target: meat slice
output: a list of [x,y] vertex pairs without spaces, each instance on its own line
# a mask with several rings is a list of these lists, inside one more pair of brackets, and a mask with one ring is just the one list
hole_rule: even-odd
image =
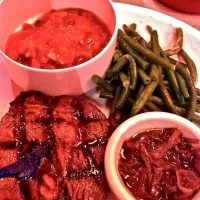
[[33,141],[34,142],[47,142],[48,140],[48,134],[46,134],[47,130],[47,127],[45,126],[45,122],[48,121],[50,116],[48,114],[48,107],[44,98],[43,95],[26,95],[23,102],[24,110],[24,117],[26,133],[26,138],[29,142]]
[[[22,200],[23,198],[23,197],[19,188],[19,186],[17,180],[14,178],[3,178],[5,179],[0,179],[0,200]],[[17,156],[16,153],[16,149],[10,149],[0,148],[0,168],[3,167],[7,166],[7,165],[11,164],[16,161]]]
[[98,196],[98,200],[105,200],[105,196],[107,195],[106,183],[104,179],[105,176],[103,170],[103,162],[105,149],[104,145],[108,138],[110,129],[110,126],[105,117],[97,107],[86,101],[66,96],[62,96],[59,100],[58,98],[53,113],[55,121],[53,127],[54,132],[56,136],[56,146],[59,156],[59,161],[64,174],[67,174],[65,180],[68,196],[75,200],[82,199],[94,199]]
[[106,200],[107,195],[108,194],[104,192],[107,191],[108,186],[106,184],[99,187],[94,178],[95,177],[84,177],[86,178],[78,179],[72,179],[68,181],[65,182],[67,188],[68,194],[71,198],[73,200]]
[[4,178],[6,179],[1,179],[0,182],[0,200],[22,200],[24,199],[19,188],[19,186],[17,180],[14,178]]
[[97,121],[91,121],[80,124],[80,126],[79,131],[82,136],[83,141],[86,142],[93,141],[99,138],[106,138],[108,137],[109,127],[108,122],[105,120],[99,120]]
[[110,124],[103,113],[95,106],[88,101],[72,97],[66,96],[51,97],[38,92],[23,92],[11,103],[9,111],[2,119],[0,125],[0,168],[14,162],[19,158],[25,155],[33,150],[35,146],[47,144],[51,147],[50,153],[46,158],[42,158],[35,177],[31,179],[19,182],[19,186],[16,179],[12,178],[7,178],[0,180],[0,200],[19,200],[23,199],[38,200],[54,200],[58,199],[65,200],[97,200],[105,200],[109,190],[105,177],[103,163],[106,144],[111,132]]
[[27,181],[28,185],[28,187],[24,186],[23,188],[29,191],[28,193],[29,193],[27,197],[30,198],[32,198],[32,200],[42,200],[40,199],[49,200],[54,200],[58,198],[59,194],[59,187],[58,189],[59,183],[59,178],[57,173],[53,165],[48,159],[44,158],[43,160],[42,158],[40,165],[37,170],[37,174],[35,178],[32,179]]
[[16,138],[17,140],[21,139],[21,135],[19,134],[21,125],[21,109],[22,108],[13,106],[14,107],[10,107],[9,111],[2,119],[0,125],[0,144],[5,143],[7,143],[16,142]]

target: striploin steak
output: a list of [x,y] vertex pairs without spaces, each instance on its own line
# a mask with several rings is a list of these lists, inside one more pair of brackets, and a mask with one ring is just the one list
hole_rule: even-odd
[[34,147],[45,145],[49,145],[51,150],[48,156],[41,159],[40,164],[37,170],[36,176],[28,180],[20,181],[13,177],[0,179],[0,200],[105,200],[109,191],[105,177],[103,163],[106,144],[112,130],[110,123],[99,109],[88,101],[68,96],[51,97],[38,92],[22,92],[14,101],[10,103],[10,107],[8,112],[2,119],[0,125],[0,168],[15,162],[19,159],[31,152]]

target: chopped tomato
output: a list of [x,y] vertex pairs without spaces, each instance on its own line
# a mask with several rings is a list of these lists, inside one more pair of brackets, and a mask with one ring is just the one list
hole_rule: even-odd
[[35,23],[31,24],[24,23],[20,31],[13,33],[8,39],[6,47],[6,54],[13,59],[23,64],[37,68],[52,69],[64,68],[71,67],[84,62],[95,56],[106,46],[110,39],[111,35],[105,24],[96,16],[91,12],[81,9],[69,8],[71,9],[54,10],[44,14],[35,21]]

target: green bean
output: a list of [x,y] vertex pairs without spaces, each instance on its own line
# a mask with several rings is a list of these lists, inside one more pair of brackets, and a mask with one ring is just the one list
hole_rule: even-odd
[[[159,56],[160,54],[160,48],[158,40],[158,36],[157,31],[153,31],[151,35],[151,48],[153,52],[154,53]],[[160,71],[160,67],[159,67],[154,64],[152,64],[150,70],[150,76],[154,78],[154,79],[158,76],[156,75],[158,72],[159,69]]]
[[141,85],[138,90],[136,97],[136,100],[139,98],[144,88],[144,85]]
[[149,76],[150,76],[152,80],[157,80],[155,79],[159,77],[157,75],[158,73],[158,67],[156,65],[152,64],[150,68],[150,71]]
[[129,87],[130,85],[130,81],[128,76],[127,78],[127,76],[124,72],[120,72],[119,75],[123,85],[123,89],[121,95],[119,97],[118,101],[116,102],[116,106],[117,108],[121,108],[123,107],[125,102],[129,95],[130,91]]
[[[143,40],[141,40],[140,43],[143,47],[148,48],[149,48],[149,45]],[[133,37],[133,39],[134,39],[134,38]]]
[[141,93],[141,94],[137,100],[136,99],[135,105],[134,103],[131,110],[131,114],[132,116],[135,115],[140,112],[140,110],[144,107],[150,96],[152,96],[153,93],[158,84],[158,81],[153,81],[145,87]]
[[128,76],[123,72],[120,72],[119,75],[121,81],[124,88],[129,88],[130,84],[130,80]]
[[153,63],[158,64],[167,69],[170,69],[174,71],[176,67],[177,66],[167,61],[161,57],[157,55],[150,50],[146,48],[145,48],[140,44],[136,42],[135,42],[128,36],[123,36],[123,38],[130,46],[131,47],[136,51],[144,56],[153,62]]
[[158,36],[157,31],[154,30],[151,35],[151,46],[153,53],[154,53],[159,56],[160,54],[160,46],[158,40]]
[[162,80],[162,82],[165,86],[169,86],[170,84],[168,80]]
[[197,70],[196,66],[194,62],[186,52],[182,49],[179,53],[180,56],[182,57],[186,64],[189,70],[191,76],[194,82],[196,82],[198,77]]
[[176,109],[172,99],[168,91],[164,85],[164,84],[160,82],[158,86],[159,90],[164,102],[166,105],[168,110],[173,113],[178,115],[178,113]]
[[132,57],[130,58],[129,59],[129,67],[130,75],[131,83],[130,88],[133,90],[135,90],[137,83],[138,76],[137,73],[137,67],[134,59]]
[[161,111],[161,110],[158,106],[151,102],[147,102],[145,106],[146,108],[152,111]]
[[197,106],[195,111],[199,113],[200,113],[200,106]]
[[177,63],[176,67],[176,71],[182,76],[186,83],[190,97],[189,100],[189,106],[185,117],[189,120],[191,120],[194,114],[196,108],[197,98],[197,94],[194,83],[191,78],[188,72],[183,66],[178,63]]
[[180,116],[184,116],[186,112],[186,109],[182,107],[178,106],[175,106],[175,107],[178,112]]
[[126,26],[128,25],[123,25],[124,30],[126,34],[134,38],[136,37],[139,38],[139,42],[142,42],[146,47],[148,43],[146,41],[140,34],[130,27]]
[[165,55],[168,56],[169,56],[179,53],[179,52],[182,48],[183,44],[183,32],[181,28],[176,28],[176,35],[177,39],[175,43],[175,44],[172,49],[168,49],[164,51]]
[[172,91],[173,91],[176,98],[179,103],[181,103],[181,95],[179,85],[176,77],[176,73],[174,71],[167,69],[166,68],[165,72],[168,77],[170,85],[171,85]]
[[155,104],[162,106],[164,106],[164,102],[160,97],[156,96],[151,96],[150,98],[149,96],[149,101]]
[[168,57],[168,58],[171,63],[176,65],[177,63],[183,67],[185,67],[187,70],[187,65],[186,64],[176,60],[170,57]]
[[130,93],[130,89],[128,88],[123,88],[123,89],[119,98],[116,104],[117,109],[118,108],[122,108],[124,105]]
[[[184,116],[186,112],[186,109],[182,107],[176,106],[176,108],[179,113],[179,115]],[[199,116],[195,114],[192,116],[192,121],[193,121],[198,124],[200,124],[200,116]]]
[[123,56],[123,52],[121,50],[117,49],[116,49],[112,59],[112,62],[115,63]]
[[109,81],[104,80],[104,79],[97,75],[93,75],[92,78],[93,82],[99,86],[106,91],[112,93],[114,92],[114,88],[107,82]]
[[198,88],[196,88],[197,94],[199,97],[200,95],[200,89]]
[[153,28],[149,25],[146,26],[149,33],[152,34],[153,32]]
[[130,29],[129,28],[126,24],[123,24],[123,29],[126,34],[128,33],[126,32]]
[[183,93],[180,93],[179,100],[177,103],[179,105],[184,106],[186,102],[185,103],[185,99],[184,96],[181,94]]
[[115,49],[116,50],[121,50],[117,42]]
[[118,43],[120,46],[124,51],[132,56],[137,64],[141,67],[141,69],[145,70],[149,67],[149,63],[136,52],[135,52],[129,44],[121,38],[118,38]]
[[107,74],[108,78],[111,78],[115,76],[120,72],[123,67],[125,67],[125,66],[128,62],[127,55],[125,55],[121,57],[118,61],[112,68],[107,71]]
[[118,35],[116,36],[121,37],[125,35],[125,33],[120,29],[118,29]]
[[104,91],[101,91],[99,95],[100,98],[104,98],[113,99],[114,98],[113,93],[108,92]]
[[133,24],[130,24],[130,27],[132,30],[136,30],[137,26],[135,23],[131,23]]
[[165,80],[165,75],[163,73],[161,76],[161,80],[162,82],[164,80],[165,82],[164,78]]
[[141,113],[152,112],[150,110],[145,107],[142,109],[141,108]]
[[114,68],[109,69],[107,72],[108,79],[109,78],[111,78],[117,75],[121,70],[127,63],[128,62],[129,62],[129,66],[131,81],[131,89],[134,90],[136,86],[137,82],[137,69],[135,61],[131,55],[127,54],[123,56],[118,60],[118,62],[112,67]]
[[181,91],[184,97],[185,98],[189,98],[190,96],[186,85],[185,81],[182,76],[180,76],[177,72],[176,74],[178,83]]
[[143,69],[142,71],[139,67],[138,70],[138,74],[141,80],[144,84],[145,85],[149,84],[151,81],[151,77],[147,75],[147,74]]
[[123,25],[123,28],[126,34],[132,37],[137,37],[141,39],[142,37],[140,34],[130,27],[126,26],[128,25]]
[[200,124],[200,116],[199,116],[195,114],[194,114],[192,119],[195,123]]
[[111,110],[109,115],[109,119],[112,118],[114,118],[116,114],[117,108],[116,107],[116,103],[118,100],[121,89],[120,85],[119,87],[118,85],[115,92],[114,98],[112,102]]
[[133,105],[135,102],[135,100],[129,96],[127,99],[127,103],[131,105]]

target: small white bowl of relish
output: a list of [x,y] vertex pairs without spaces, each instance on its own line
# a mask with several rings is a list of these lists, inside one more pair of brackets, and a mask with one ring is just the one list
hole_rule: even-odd
[[173,114],[162,112],[152,112],[148,113],[143,113],[130,118],[124,122],[115,130],[110,139],[107,146],[105,156],[105,170],[108,183],[112,191],[119,200],[138,200],[142,199],[149,200],[155,199],[168,200],[198,200],[200,196],[200,129],[196,125],[182,117]]

